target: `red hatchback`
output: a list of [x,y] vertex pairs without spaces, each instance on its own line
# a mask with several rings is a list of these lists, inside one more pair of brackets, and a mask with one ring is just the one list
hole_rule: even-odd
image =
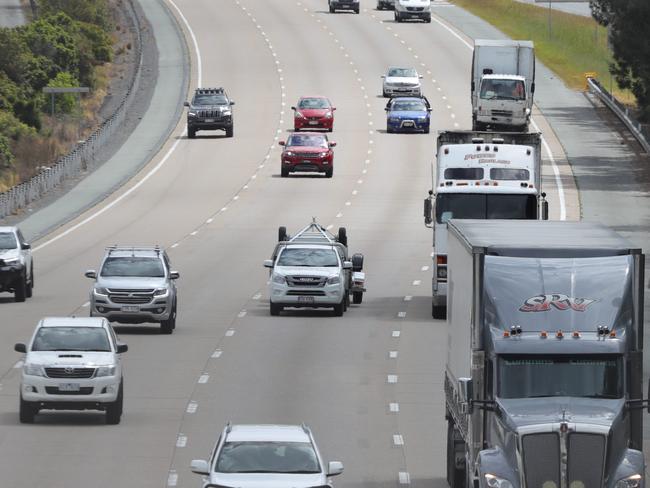
[[292,172],[314,172],[325,173],[326,178],[332,177],[333,173],[333,160],[334,154],[332,148],[337,144],[334,142],[329,142],[327,136],[321,133],[295,133],[290,135],[287,141],[280,141],[278,145],[285,146],[281,156],[281,176],[286,177]]
[[330,101],[325,97],[317,96],[311,97],[301,97],[296,107],[291,107],[294,112],[294,130],[298,131],[302,129],[325,129],[329,132],[333,131],[334,115],[333,111],[337,109],[332,106]]

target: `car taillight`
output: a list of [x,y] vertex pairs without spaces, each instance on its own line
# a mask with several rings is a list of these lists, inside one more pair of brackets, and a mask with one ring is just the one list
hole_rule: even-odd
[[437,265],[446,265],[447,263],[447,256],[445,255],[437,255],[436,257],[436,261]]

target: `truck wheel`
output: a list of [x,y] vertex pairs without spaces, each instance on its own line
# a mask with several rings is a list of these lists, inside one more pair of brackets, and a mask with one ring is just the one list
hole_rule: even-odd
[[347,232],[345,227],[339,227],[338,232],[337,240],[343,245],[347,247]]
[[38,412],[39,409],[35,402],[24,401],[21,395],[19,406],[19,417],[20,423],[33,423],[35,416]]
[[447,481],[450,487],[451,488],[470,488],[466,485],[465,462],[460,467],[457,461],[459,451],[464,454],[464,444],[454,425],[453,420],[449,419],[448,421],[447,440]]
[[273,316],[279,316],[281,311],[283,310],[283,307],[281,305],[275,304],[271,302],[270,305],[270,315]]
[[353,303],[356,304],[361,304],[362,302],[363,296],[363,292],[353,292]]
[[364,258],[363,254],[359,253],[355,253],[352,257],[351,260],[353,267],[353,271],[362,271],[363,267]]
[[288,239],[287,231],[285,226],[281,226],[279,227],[278,228],[278,241],[280,242],[289,240]]
[[227,127],[225,133],[226,131],[226,137],[230,138],[233,137],[234,131],[234,126],[229,126],[231,127]]
[[33,264],[30,268],[30,279],[27,285],[26,290],[26,297],[30,299],[33,295],[34,279]]
[[189,139],[194,139],[196,134],[196,130],[188,127],[188,132],[187,134]]
[[432,304],[432,315],[434,319],[446,319],[446,306],[438,306],[434,304],[433,306]]
[[335,305],[334,306],[334,316],[335,316],[339,317],[343,315],[344,311],[345,303],[345,299],[342,299],[340,303]]
[[20,278],[16,281],[15,286],[14,292],[15,302],[24,302],[26,298],[27,288],[27,282],[25,273],[23,273]]
[[120,383],[117,399],[111,403],[106,406],[106,424],[111,425],[115,425],[120,423],[121,417],[123,410],[123,380]]

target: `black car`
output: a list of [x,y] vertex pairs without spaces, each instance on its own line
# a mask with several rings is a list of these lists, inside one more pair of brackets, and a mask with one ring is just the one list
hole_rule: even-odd
[[226,137],[233,137],[233,122],[232,107],[235,102],[230,99],[223,88],[197,88],[191,102],[184,102],[188,108],[187,123],[188,138],[194,138],[198,130],[224,130],[226,133]]

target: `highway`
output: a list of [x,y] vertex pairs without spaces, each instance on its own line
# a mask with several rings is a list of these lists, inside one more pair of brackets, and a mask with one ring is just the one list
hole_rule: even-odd
[[[184,27],[193,64],[192,86],[224,86],[235,101],[235,137],[229,140],[218,133],[199,132],[195,140],[186,139],[182,120],[164,150],[131,182],[106,201],[35,244],[36,284],[34,299],[15,304],[11,295],[0,296],[2,314],[0,368],[0,487],[99,488],[198,487],[201,479],[188,470],[190,459],[206,457],[225,423],[308,423],[326,459],[343,461],[346,472],[334,481],[337,486],[384,488],[400,484],[431,488],[446,487],[444,399],[442,383],[446,349],[445,322],[430,319],[430,259],[432,236],[422,223],[422,201],[430,187],[436,130],[471,128],[469,81],[471,54],[465,39],[442,22],[395,24],[391,12],[377,12],[367,0],[360,15],[327,13],[325,0],[170,0],[170,7]],[[106,426],[101,412],[44,412],[33,425],[18,424],[19,354],[11,352],[13,343],[27,341],[38,319],[47,315],[86,315],[90,281],[83,276],[84,270],[97,267],[107,244],[157,244],[167,247],[175,270],[179,270],[179,319],[173,336],[159,335],[156,326],[115,326],[129,350],[125,355],[125,412],[120,425]],[[353,305],[341,319],[325,311],[292,311],[270,318],[264,262],[273,249],[279,224],[294,232],[315,217],[325,226],[347,226],[351,252],[364,252],[368,291],[361,305]],[[279,142],[291,132],[292,106],[300,95],[326,94],[338,109],[331,139],[337,142],[333,178],[302,176],[279,178]],[[424,76],[424,90],[433,105],[432,136],[386,134],[380,75],[391,64],[414,65]],[[579,218],[578,192],[546,154],[544,175],[553,217]],[[550,131],[546,138],[556,161],[563,158],[561,147]],[[536,121],[543,129],[547,124],[539,115]]]

